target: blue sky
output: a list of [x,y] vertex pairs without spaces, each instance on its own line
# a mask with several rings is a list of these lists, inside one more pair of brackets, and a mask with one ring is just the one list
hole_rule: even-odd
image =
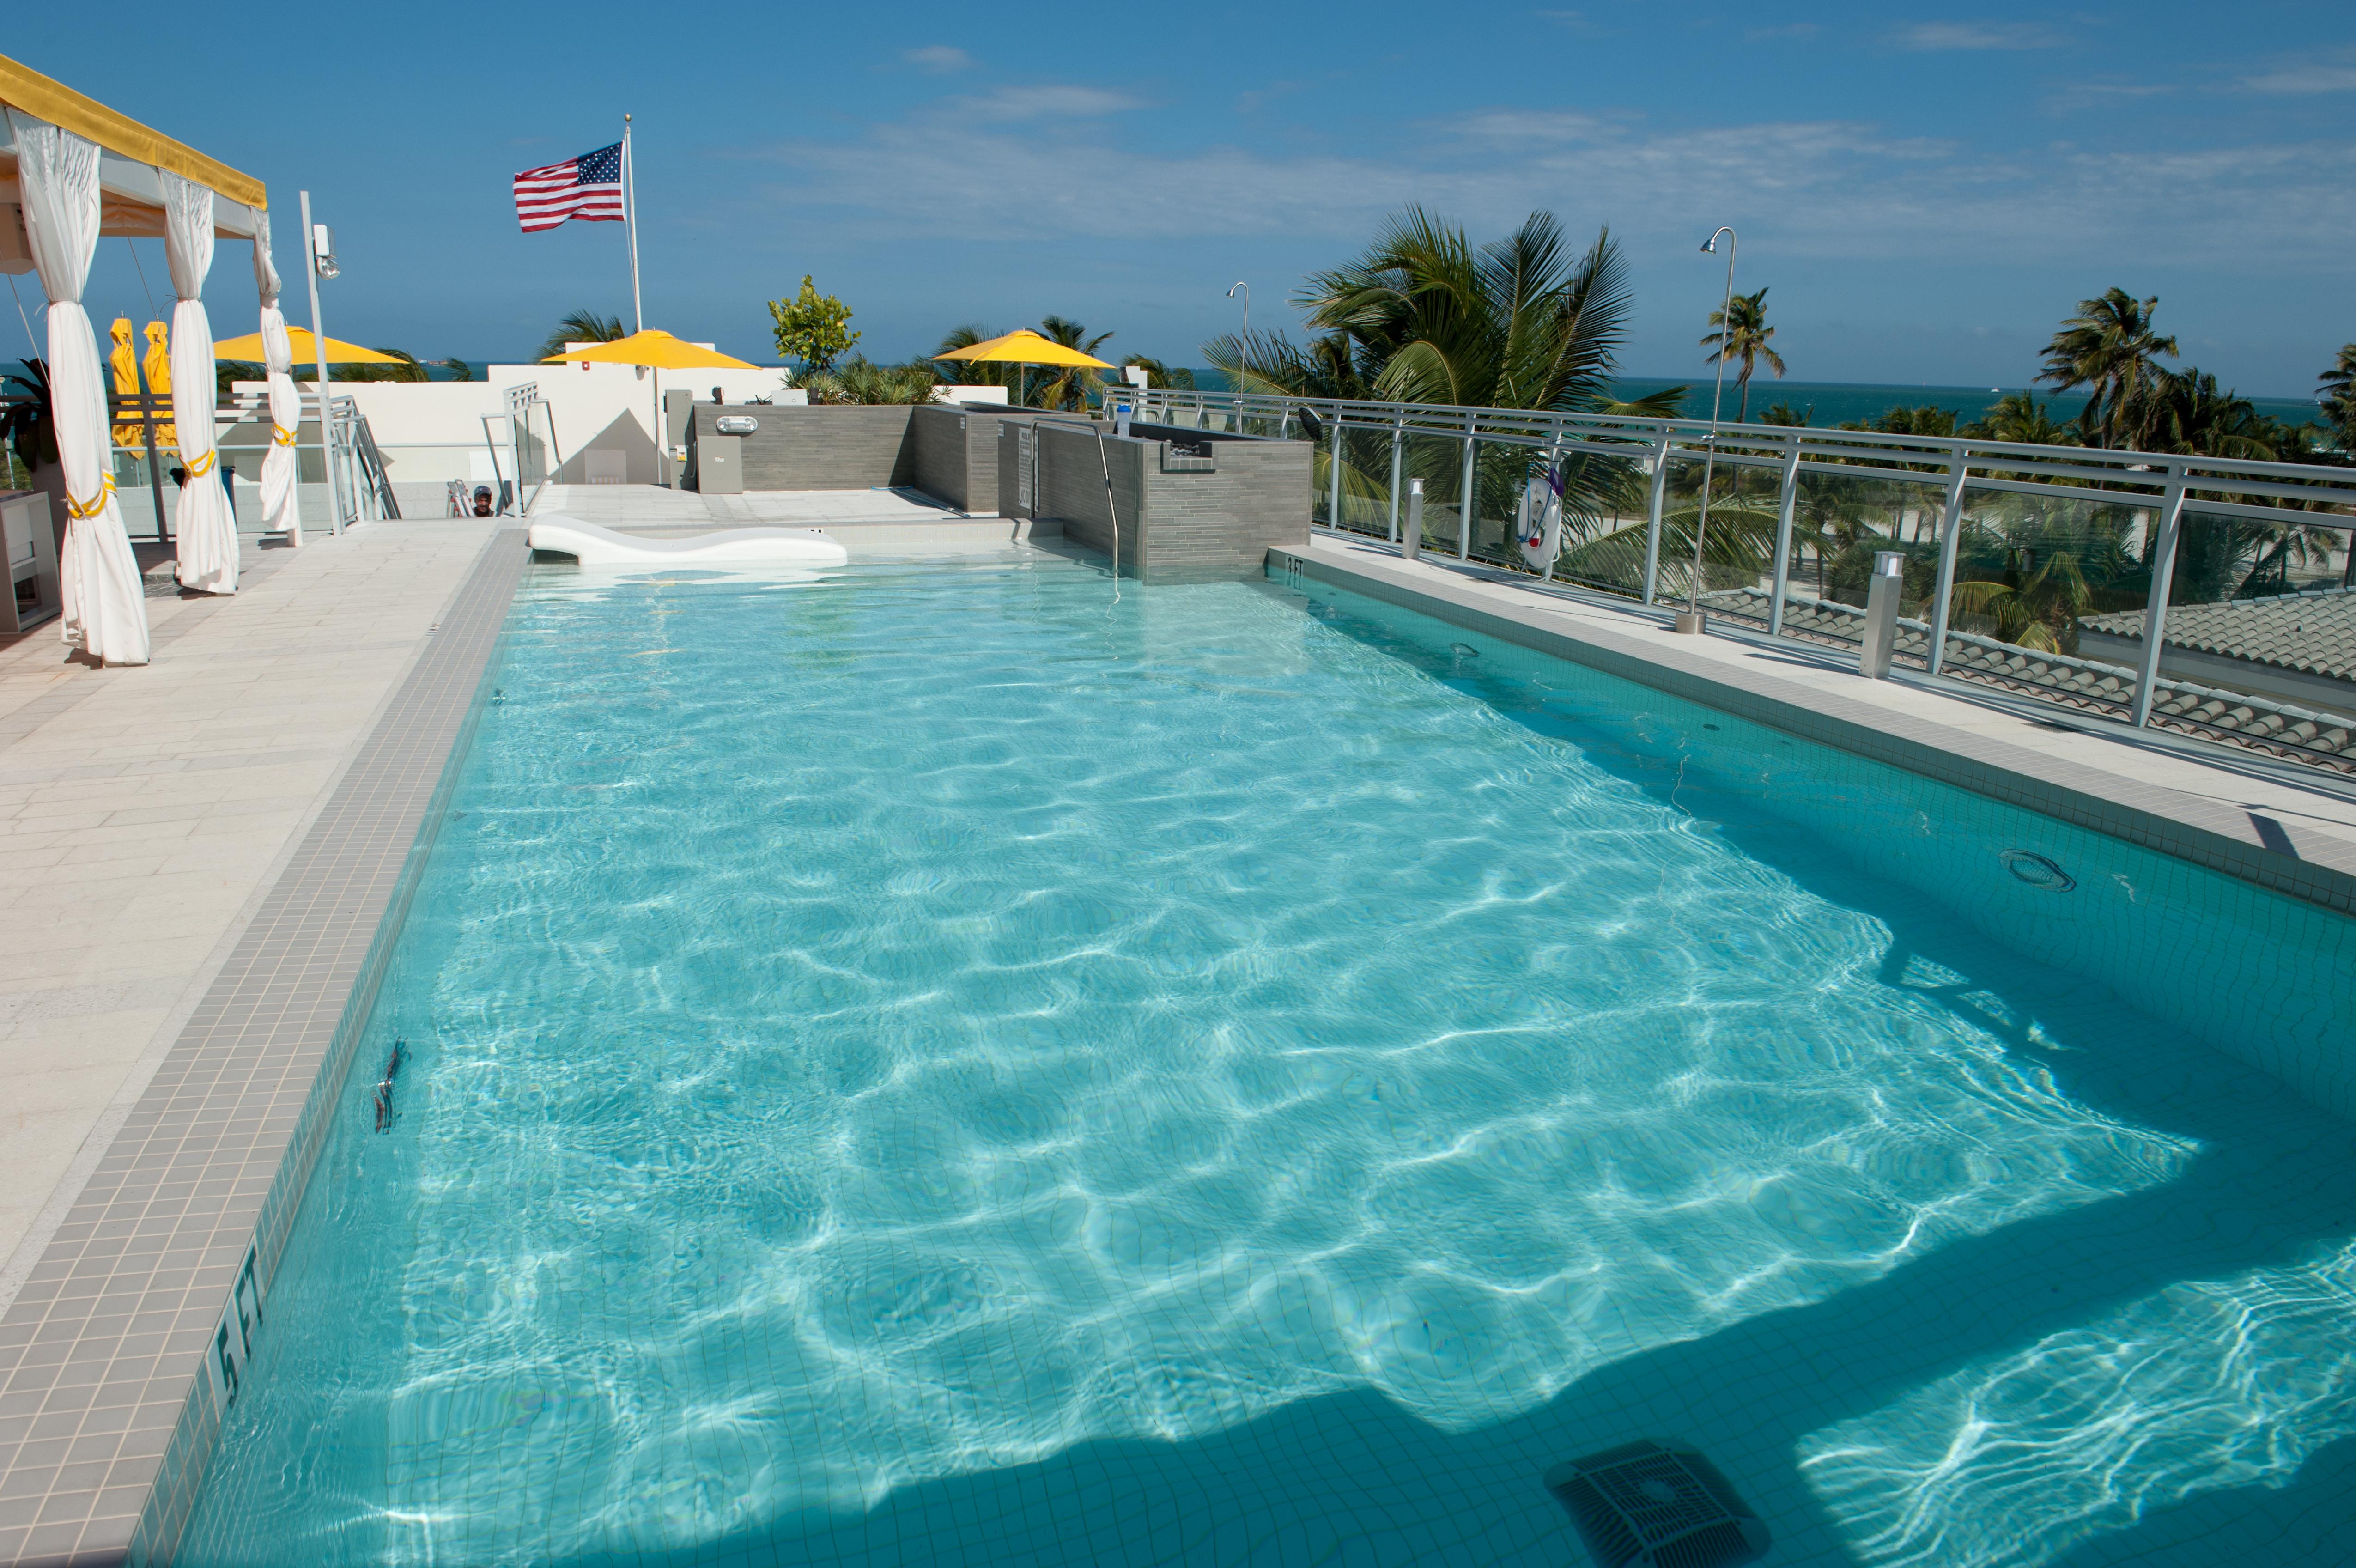
[[[513,171],[605,145],[636,113],[648,322],[770,360],[765,300],[792,292],[806,271],[851,305],[876,358],[912,356],[964,320],[1011,328],[1054,310],[1117,334],[1107,348],[1199,364],[1199,343],[1240,319],[1226,285],[1250,281],[1256,327],[1291,322],[1289,297],[1304,272],[1352,253],[1387,211],[1419,201],[1487,238],[1546,207],[1582,239],[1608,223],[1633,261],[1639,306],[1622,364],[1631,376],[1702,374],[1697,338],[1724,276],[1696,247],[1721,221],[1741,231],[1738,288],[1764,286],[1794,380],[2019,384],[2072,302],[2114,284],[2160,296],[2160,321],[2192,360],[2251,394],[2302,396],[2356,325],[2356,9],[2345,2],[1996,7],[1947,15],[1883,6],[1440,5],[1131,7],[929,5],[324,6],[262,32],[231,22],[162,49],[185,11],[125,3],[12,16],[6,52],[265,180],[290,262],[297,188],[337,227],[345,275],[325,287],[330,332],[432,356],[517,357],[576,305],[627,314],[629,281],[619,224],[519,235],[507,189]],[[123,241],[105,241],[90,295],[93,314],[146,313]],[[242,247],[224,246],[209,293],[222,333],[251,327]],[[150,288],[164,287],[160,242],[139,242]]]

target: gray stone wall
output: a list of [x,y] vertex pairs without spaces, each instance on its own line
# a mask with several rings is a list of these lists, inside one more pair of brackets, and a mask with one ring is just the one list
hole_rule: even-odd
[[926,405],[914,408],[909,435],[912,451],[913,485],[927,494],[963,510],[974,510],[970,473],[969,435],[980,435],[966,411],[944,405]]
[[1146,522],[1142,542],[1143,577],[1148,583],[1219,581],[1260,575],[1269,547],[1306,548],[1310,537],[1313,446],[1306,441],[1240,441],[1217,444],[1215,473],[1160,472],[1160,443],[1138,443],[1148,450]]
[[[1162,472],[1164,442],[1106,435],[1102,465],[1092,432],[1051,425],[1040,429],[1038,518],[1059,520],[1067,538],[1110,555],[1114,536],[1105,494],[1108,467],[1119,517],[1119,572],[1151,584],[1237,580],[1260,575],[1270,547],[1305,548],[1310,535],[1312,446],[1307,442],[1242,440],[1219,443],[1216,472]],[[1016,514],[1016,436],[1010,427],[1001,433],[1001,511]]]
[[1036,517],[1060,520],[1066,536],[1088,548],[1114,555],[1114,517],[1108,509],[1106,473],[1109,470],[1113,502],[1118,506],[1119,540],[1118,566],[1122,575],[1141,576],[1141,540],[1147,524],[1147,469],[1154,446],[1150,443],[1115,438],[1106,430],[1101,463],[1095,433],[1050,424],[1039,428],[1039,494],[1034,498]]
[[721,415],[745,414],[758,420],[757,431],[742,438],[744,487],[746,491],[846,489],[912,484],[916,467],[910,430],[915,405],[848,406],[731,405],[693,404],[691,441]]

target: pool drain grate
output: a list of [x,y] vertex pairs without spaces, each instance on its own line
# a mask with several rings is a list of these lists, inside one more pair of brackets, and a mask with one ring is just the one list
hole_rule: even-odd
[[1723,1475],[1700,1452],[1687,1446],[1642,1440],[1557,1466],[1544,1476],[1544,1485],[1569,1510],[1599,1568],[1727,1568],[1758,1559],[1771,1544],[1768,1528],[1740,1498]]

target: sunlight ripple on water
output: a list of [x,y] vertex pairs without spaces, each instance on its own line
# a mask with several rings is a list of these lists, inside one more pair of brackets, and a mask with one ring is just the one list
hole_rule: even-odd
[[2168,1179],[2190,1149],[2070,1101],[1994,1030],[1884,975],[1888,929],[1803,886],[1582,751],[1463,693],[1451,666],[1346,634],[1255,585],[1151,591],[1110,609],[1100,575],[1044,559],[1023,567],[863,567],[821,587],[535,575],[518,602],[508,661],[365,1044],[364,1062],[407,1040],[401,1114],[390,1135],[337,1139],[272,1306],[284,1350],[235,1410],[188,1546],[199,1563],[234,1506],[284,1541],[376,1530],[384,1560],[501,1562],[709,1539],[804,1509],[856,1510],[910,1481],[1039,1457],[1091,1437],[1188,1438],[1320,1392],[1367,1385],[1449,1430],[1526,1412],[1598,1364],[1837,1291],[1959,1236]]

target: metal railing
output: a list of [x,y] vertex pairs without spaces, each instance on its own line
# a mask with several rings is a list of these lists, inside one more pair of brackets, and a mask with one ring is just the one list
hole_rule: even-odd
[[[2356,626],[2356,468],[1837,430],[1650,418],[1157,389],[1114,391],[1142,420],[1284,439],[1318,430],[1311,511],[1317,526],[1398,539],[1406,478],[1424,480],[1427,548],[1652,604],[1692,595],[1709,609],[1777,636],[1825,641],[1839,618],[1809,607],[1861,603],[1874,550],[1906,553],[1906,612],[1923,626],[1910,661],[1931,675],[1993,684],[2124,720],[2244,744],[2356,773],[2356,670],[2341,670],[2321,621]],[[1517,503],[1536,475],[1569,468],[1594,503],[1571,509],[1558,552],[1535,567],[1523,558],[1513,529]],[[2222,615],[2295,594],[2313,595],[2318,628],[2254,627],[2240,643]],[[1694,581],[1695,528],[1705,462],[1715,465],[1702,574]],[[2197,645],[2169,636],[2169,612],[2204,624]]]
[[527,383],[506,390],[508,441],[518,498],[516,514],[525,518],[562,460],[557,449],[552,405],[540,393],[537,383]]

